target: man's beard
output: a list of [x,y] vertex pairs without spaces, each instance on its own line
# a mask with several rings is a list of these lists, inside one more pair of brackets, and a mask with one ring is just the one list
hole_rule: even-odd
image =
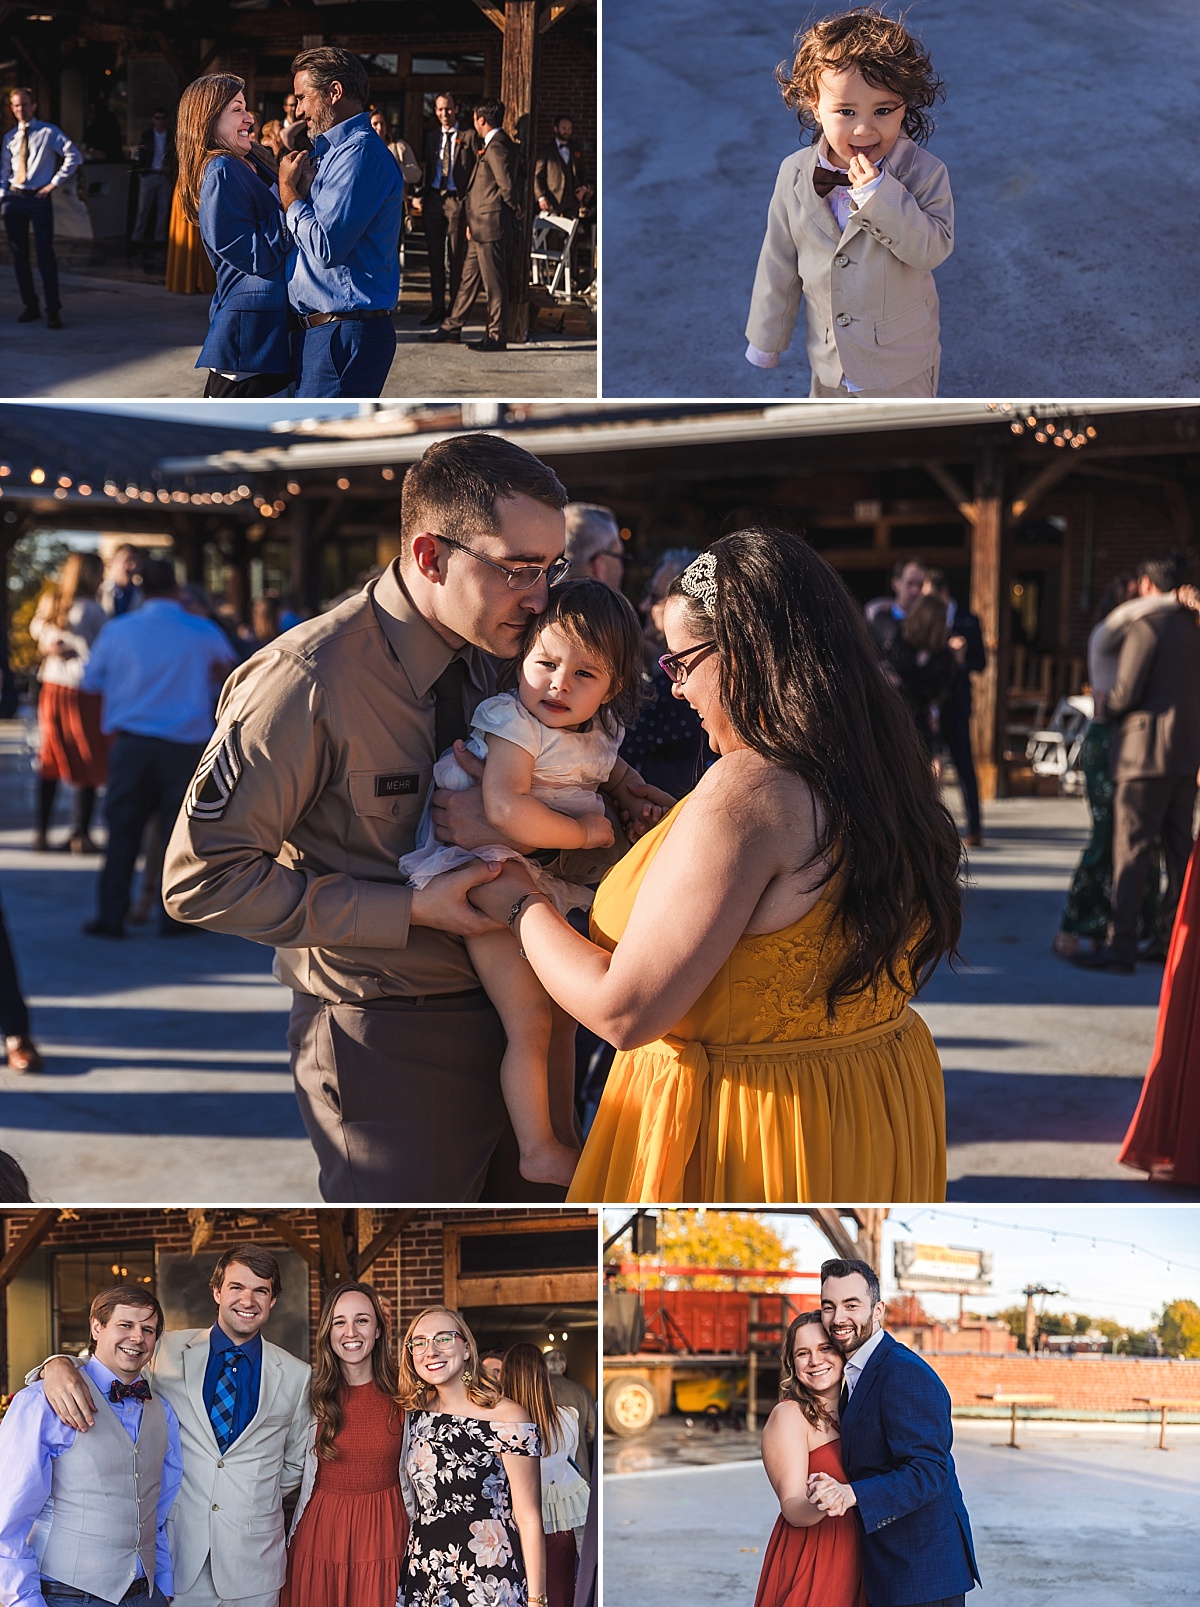
[[309,114],[304,121],[310,138],[316,138],[328,131],[334,124],[333,110],[332,106],[321,103],[318,111],[314,114]]
[[854,1332],[851,1336],[833,1332],[832,1324],[828,1331],[831,1337],[847,1358],[871,1338],[873,1330],[873,1323],[869,1320],[864,1326],[854,1324]]

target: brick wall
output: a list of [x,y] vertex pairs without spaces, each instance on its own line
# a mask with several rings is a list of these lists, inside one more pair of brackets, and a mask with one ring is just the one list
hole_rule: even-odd
[[1054,1395],[1054,1410],[1075,1410],[1091,1412],[1142,1411],[1148,1409],[1134,1397],[1170,1397],[1200,1401],[1200,1361],[1155,1360],[1105,1356],[1058,1357],[1018,1354],[993,1356],[931,1356],[926,1359],[950,1392],[954,1407],[979,1407],[989,1404],[978,1399],[980,1392],[1031,1393]]

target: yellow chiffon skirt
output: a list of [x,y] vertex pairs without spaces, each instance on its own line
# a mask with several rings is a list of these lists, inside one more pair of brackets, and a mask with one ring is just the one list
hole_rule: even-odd
[[923,1020],[907,1007],[897,1019],[856,1032],[817,1040],[710,1046],[669,1037],[618,1055],[568,1195],[568,1201],[784,1203],[814,1201],[881,1202],[942,1201],[945,1196],[945,1125],[942,1068],[931,1036]]

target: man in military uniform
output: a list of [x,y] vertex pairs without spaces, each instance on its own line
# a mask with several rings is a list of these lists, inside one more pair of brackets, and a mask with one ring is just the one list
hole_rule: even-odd
[[[522,1181],[498,1082],[504,1032],[469,963],[462,938],[492,926],[467,900],[469,890],[495,873],[480,861],[415,890],[402,883],[396,861],[412,848],[436,755],[465,735],[475,704],[496,691],[495,660],[515,657],[530,618],[543,610],[563,552],[566,492],[551,470],[520,447],[496,437],[466,434],[433,444],[405,476],[401,514],[402,556],[361,593],[276,640],[233,674],[222,695],[218,723],[168,847],[164,872],[165,901],[176,918],[276,946],[276,974],[295,991],[288,1036],[298,1102],[320,1163],[322,1197],[331,1201],[562,1197]],[[439,835],[469,848],[494,840],[477,789],[435,797]],[[595,879],[601,862],[570,856],[571,879]]]

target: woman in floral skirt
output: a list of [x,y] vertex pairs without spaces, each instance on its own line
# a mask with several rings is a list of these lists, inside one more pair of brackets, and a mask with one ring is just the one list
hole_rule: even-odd
[[537,1428],[515,1402],[505,1398],[481,1369],[474,1337],[459,1313],[436,1307],[426,1309],[410,1325],[400,1357],[400,1399],[409,1415],[404,1465],[416,1506],[401,1577],[399,1607],[547,1607]]

